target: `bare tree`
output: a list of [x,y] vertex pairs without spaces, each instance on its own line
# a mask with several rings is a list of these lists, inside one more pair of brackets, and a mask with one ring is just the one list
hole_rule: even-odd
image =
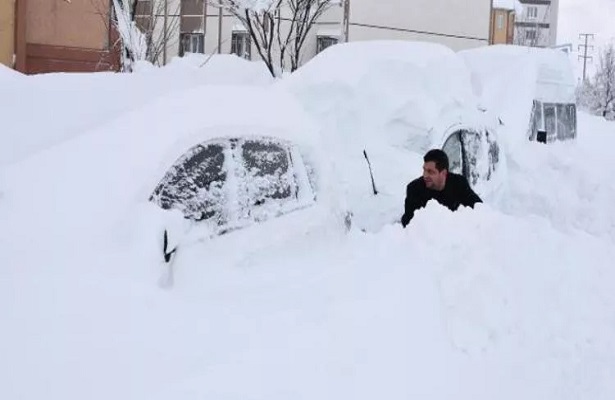
[[543,43],[544,33],[540,26],[538,22],[532,26],[516,27],[514,35],[513,42],[516,45],[531,47],[541,47],[542,41]]
[[212,6],[224,9],[240,20],[249,33],[259,55],[266,65],[272,75],[276,76],[277,72],[287,70],[287,62],[290,61],[290,72],[295,71],[299,67],[304,46],[310,31],[324,13],[333,6],[340,4],[340,0],[265,0],[261,1],[249,0],[208,0]]
[[[122,70],[131,71],[135,62],[140,61],[148,61],[154,64],[158,64],[161,56],[169,42],[169,32],[173,32],[179,25],[179,18],[167,18],[169,12],[168,7],[168,1],[156,0],[113,0],[112,18],[111,20],[114,27],[119,33],[119,39],[122,50]],[[176,10],[172,14],[178,14],[179,5]]]
[[541,27],[541,25],[548,22],[547,18],[550,14],[551,10],[551,4],[546,9],[544,14],[541,20],[537,20],[529,23],[525,22],[523,26],[519,26],[515,27],[513,42],[516,45],[532,47],[543,47],[543,42],[548,41],[545,34],[546,31]]
[[609,43],[602,51],[599,56],[599,61],[593,83],[596,91],[596,100],[597,112],[604,117],[615,111],[615,47],[613,43]]
[[610,43],[601,51],[596,71],[592,79],[582,83],[577,92],[579,105],[591,112],[591,113],[605,117],[615,118],[615,43]]

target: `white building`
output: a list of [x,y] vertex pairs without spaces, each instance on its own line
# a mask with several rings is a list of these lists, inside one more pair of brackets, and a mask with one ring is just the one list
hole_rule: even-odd
[[[302,63],[307,61],[320,51],[332,44],[346,40],[352,41],[382,39],[420,40],[441,43],[457,51],[489,44],[491,0],[345,0],[339,6],[335,6],[319,19],[316,26],[312,30],[303,49]],[[174,57],[188,52],[207,53],[233,53],[258,61],[259,56],[245,28],[235,17],[208,4],[206,0],[139,0],[141,13],[139,18],[155,30],[154,36],[165,37],[166,47],[160,51],[159,62],[164,64]],[[343,12],[346,5],[348,12]]]
[[517,15],[515,26],[515,43],[521,45],[536,47],[552,47],[556,45],[557,35],[559,0],[519,0],[523,6],[523,12]]

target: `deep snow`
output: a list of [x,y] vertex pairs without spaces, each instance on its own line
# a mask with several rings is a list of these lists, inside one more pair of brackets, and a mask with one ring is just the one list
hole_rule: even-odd
[[[236,112],[185,119],[177,105],[207,89],[213,98],[233,105],[233,94],[254,93],[242,101],[256,104],[264,88],[215,88],[205,86],[160,97],[111,121],[89,120],[90,131],[77,130],[77,122],[47,102],[14,105],[14,112],[57,112],[55,133],[65,128],[77,136],[67,141],[56,136],[50,149],[48,134],[32,132],[30,150],[46,149],[0,169],[0,297],[0,355],[0,399],[270,399],[411,399],[610,399],[615,391],[615,298],[613,293],[615,244],[615,186],[609,176],[615,167],[611,152],[615,144],[615,124],[580,113],[578,140],[546,146],[534,143],[518,144],[507,157],[509,175],[506,194],[476,207],[452,213],[434,203],[418,213],[407,230],[394,223],[374,232],[334,229],[300,213],[259,228],[187,247],[176,258],[174,287],[165,291],[156,286],[160,275],[159,254],[151,254],[148,228],[157,229],[140,208],[156,179],[177,156],[174,134],[189,138],[208,122],[210,129]],[[86,84],[103,86],[119,78],[106,74],[94,76],[16,77],[8,87],[21,91],[17,79],[32,82],[47,79],[63,105],[79,100],[66,94]],[[267,102],[242,115],[255,125],[270,124],[282,130],[302,114],[288,101],[284,113],[260,114]],[[172,86],[174,72],[157,71],[121,77],[143,91],[158,84]],[[2,142],[10,147],[23,140],[3,131]],[[161,119],[142,129],[149,114]],[[402,215],[403,193],[401,189],[396,195]],[[418,161],[416,171],[409,171],[409,179],[421,173]],[[84,104],[83,115],[96,112]]]

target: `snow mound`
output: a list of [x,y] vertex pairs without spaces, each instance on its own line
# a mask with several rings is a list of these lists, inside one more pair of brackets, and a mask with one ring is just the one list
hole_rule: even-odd
[[[0,107],[5,113],[3,135],[8,144],[0,148],[0,166],[16,162],[36,152],[53,146],[105,123],[111,119],[141,106],[162,96],[206,84],[222,84],[268,86],[272,81],[268,71],[260,68],[258,63],[252,63],[238,58],[214,57],[201,69],[188,60],[178,61],[161,69],[144,62],[137,63],[135,73],[54,73],[29,76],[3,83],[3,95],[0,99]],[[150,116],[155,119],[169,115],[162,110],[160,114]]]
[[553,143],[547,146],[535,143],[527,143],[509,155],[509,169],[508,196],[502,200],[500,208],[505,212],[521,217],[530,214],[547,218],[556,229],[569,233],[580,230],[615,242],[615,215],[612,211],[610,204],[615,204],[615,188],[605,182],[604,176],[596,171],[614,169],[615,165],[611,151],[615,146],[615,124],[581,112],[579,112],[579,127],[580,133],[578,142]]
[[13,80],[18,79],[24,75],[17,71],[2,64],[0,64],[0,82],[8,82]]
[[337,129],[347,142],[377,140],[404,146],[420,153],[442,139],[443,128],[459,122],[474,123],[473,118],[477,118],[477,103],[472,91],[469,71],[460,59],[449,49],[444,46],[430,43],[399,41],[370,41],[346,43],[330,47],[311,60],[280,83],[297,96],[312,113]]
[[[367,41],[341,44],[328,48],[293,73],[276,84],[294,95],[322,127],[327,145],[338,153],[346,155],[333,161],[341,178],[341,186],[357,219],[363,221],[361,227],[372,230],[382,227],[382,221],[398,221],[403,208],[406,184],[422,173],[422,157],[430,148],[441,148],[448,137],[458,130],[471,129],[481,132],[491,125],[478,109],[478,102],[472,91],[470,73],[463,61],[452,51],[444,46],[430,43],[399,41]],[[486,156],[488,146],[481,143],[477,166],[489,168]],[[478,185],[481,196],[490,196],[497,191],[497,185]],[[375,194],[371,185],[370,164],[378,193]],[[495,129],[490,128],[492,140],[496,140]],[[369,161],[364,158],[365,150]]]
[[482,106],[487,108],[489,113],[500,118],[504,124],[500,138],[507,141],[509,146],[514,146],[527,140],[534,99],[546,103],[576,103],[575,95],[576,83],[570,61],[566,53],[553,49],[545,49],[511,45],[495,45],[458,52],[471,71],[474,91],[479,98]]
[[[291,141],[299,146],[316,168],[327,165],[327,157],[322,159],[324,151],[319,141],[316,129],[291,97],[275,88],[204,86],[167,96],[126,114],[88,133],[5,168],[0,184],[5,192],[5,201],[24,210],[34,210],[45,217],[35,222],[42,231],[51,230],[68,235],[72,232],[84,232],[94,227],[99,234],[104,234],[122,224],[134,222],[132,217],[148,200],[153,190],[176,160],[193,146],[209,139],[240,136],[245,137],[273,136]],[[315,176],[319,199],[324,203],[331,190],[325,188],[325,172],[329,170],[324,166]],[[74,218],[75,214],[85,213],[88,218]],[[241,109],[241,119],[236,118],[237,109]],[[17,221],[7,223],[19,226]]]
[[214,54],[210,55],[190,53],[182,57],[174,57],[167,66],[150,68],[140,65],[137,72],[144,73],[152,73],[156,71],[163,73],[178,73],[192,75],[196,83],[203,84],[228,85],[250,85],[265,86],[273,83],[274,79],[269,72],[265,64],[261,61],[250,61],[232,54]]

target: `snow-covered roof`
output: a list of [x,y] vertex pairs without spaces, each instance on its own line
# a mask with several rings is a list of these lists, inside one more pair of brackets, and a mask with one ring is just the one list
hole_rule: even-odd
[[517,14],[521,14],[523,11],[523,6],[520,2],[519,0],[493,0],[493,7],[499,9],[514,10]]

